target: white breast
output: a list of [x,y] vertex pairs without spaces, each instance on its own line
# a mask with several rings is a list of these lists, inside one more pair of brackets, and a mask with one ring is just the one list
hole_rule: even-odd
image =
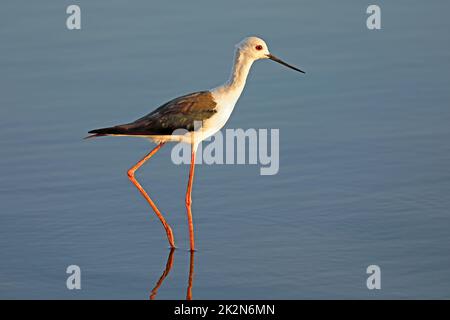
[[203,121],[202,134],[202,140],[205,139],[219,131],[227,122],[245,86],[246,79],[254,59],[250,56],[246,55],[245,52],[241,52],[238,47],[235,53],[233,68],[229,80],[224,84],[211,90],[212,97],[216,103],[216,113],[210,118]]
[[204,139],[214,134],[222,128],[226,123],[231,115],[236,103],[239,98],[239,94],[230,94],[230,92],[221,92],[217,89],[218,90],[212,90],[211,92],[216,103],[217,104],[216,109],[217,112],[210,118],[204,121],[203,123]]

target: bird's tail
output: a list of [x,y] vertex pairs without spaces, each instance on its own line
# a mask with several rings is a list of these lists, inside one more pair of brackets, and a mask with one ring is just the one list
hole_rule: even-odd
[[84,139],[88,139],[98,137],[111,135],[115,135],[126,134],[127,132],[124,126],[120,125],[118,126],[110,127],[97,129],[89,131],[89,135],[84,138]]
[[83,138],[83,139],[87,140],[86,139],[96,138],[97,137],[106,136],[106,134],[89,134],[89,135]]

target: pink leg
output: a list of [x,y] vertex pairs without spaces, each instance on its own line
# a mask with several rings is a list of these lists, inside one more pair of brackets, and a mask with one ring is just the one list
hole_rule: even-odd
[[175,244],[172,230],[157,207],[149,196],[144,189],[135,178],[134,173],[138,169],[158,151],[166,143],[160,143],[148,154],[137,163],[136,165],[129,169],[127,173],[130,180],[134,184],[150,205],[160,220],[164,227],[166,232],[169,243],[172,248],[175,248]]
[[195,251],[194,235],[194,231],[192,213],[191,209],[192,199],[191,195],[192,191],[192,185],[194,176],[195,166],[195,154],[194,145],[192,145],[191,158],[190,170],[189,177],[185,201],[187,211],[187,215],[189,227],[190,243],[190,249],[191,251]]

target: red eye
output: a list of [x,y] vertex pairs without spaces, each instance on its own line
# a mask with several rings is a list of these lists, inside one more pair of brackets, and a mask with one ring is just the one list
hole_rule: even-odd
[[262,45],[258,45],[254,48],[257,50],[258,50],[258,51],[263,49],[263,46]]

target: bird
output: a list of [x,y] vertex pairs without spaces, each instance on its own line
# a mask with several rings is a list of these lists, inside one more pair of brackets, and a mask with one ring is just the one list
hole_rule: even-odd
[[168,142],[178,142],[191,144],[191,159],[185,201],[189,231],[190,251],[195,251],[194,230],[192,211],[192,190],[195,168],[196,151],[201,141],[215,134],[225,125],[245,87],[247,77],[254,62],[258,60],[269,59],[296,71],[305,74],[302,70],[285,62],[271,53],[265,41],[259,37],[251,36],[245,38],[235,45],[234,59],[230,77],[225,83],[209,90],[200,91],[184,95],[173,99],[133,122],[100,129],[91,130],[86,138],[92,138],[104,136],[120,136],[139,137],[148,139],[156,144],[154,148],[126,172],[129,178],[149,204],[161,222],[165,230],[170,247],[175,248],[174,236],[171,227],[153,201],[135,177],[136,171]]

